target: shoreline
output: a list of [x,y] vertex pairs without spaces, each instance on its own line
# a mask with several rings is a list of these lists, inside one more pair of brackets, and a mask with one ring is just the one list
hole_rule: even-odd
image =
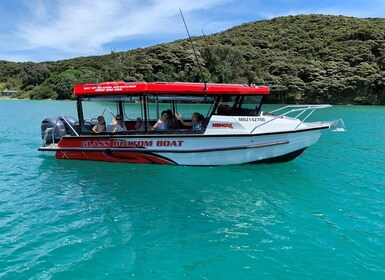
[[8,97],[0,96],[0,100],[30,100],[30,98],[23,98],[21,99],[12,97]]

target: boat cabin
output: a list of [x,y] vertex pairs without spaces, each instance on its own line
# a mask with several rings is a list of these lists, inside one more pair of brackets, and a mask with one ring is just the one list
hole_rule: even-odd
[[[112,133],[112,123],[117,114],[122,116],[126,131],[118,132],[118,134],[156,134],[203,133],[213,115],[224,116],[258,116],[261,111],[261,106],[265,95],[269,94],[269,88],[244,85],[230,85],[195,83],[138,83],[116,82],[107,82],[107,83],[76,85],[74,89],[74,93],[77,99],[78,121],[77,132],[82,135],[93,134],[92,128],[97,122],[97,116],[103,116],[106,122],[106,134]],[[153,126],[165,111],[171,112],[170,117],[178,113],[182,115],[182,120],[176,120],[167,130],[161,130],[153,129]],[[201,129],[195,130],[184,124],[191,121],[192,113],[199,113],[204,121]],[[139,129],[137,124],[139,120],[144,123]]]

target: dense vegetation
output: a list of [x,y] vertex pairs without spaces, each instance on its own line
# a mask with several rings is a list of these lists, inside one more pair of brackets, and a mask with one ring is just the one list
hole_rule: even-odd
[[342,16],[302,15],[283,17],[244,24],[210,36],[193,38],[200,67],[188,40],[181,40],[166,44],[124,52],[116,52],[103,56],[84,57],[54,62],[32,63],[19,63],[0,61],[0,92],[5,88],[19,90],[19,96],[35,99],[71,99],[73,85],[77,83],[120,80],[131,81],[199,81],[231,83],[263,84],[271,87],[272,92],[269,102],[278,103],[385,104],[385,19],[361,19]]

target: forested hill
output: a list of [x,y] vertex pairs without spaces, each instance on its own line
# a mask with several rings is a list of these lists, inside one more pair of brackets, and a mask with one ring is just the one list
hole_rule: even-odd
[[199,81],[231,83],[262,84],[271,87],[272,93],[268,101],[272,103],[321,103],[344,104],[385,104],[385,19],[363,19],[341,16],[311,15],[302,15],[277,18],[244,24],[210,36],[193,37],[203,77],[200,73],[198,65],[189,41],[183,40],[125,52],[113,52],[109,55],[84,57],[54,62],[34,63],[17,63],[0,61],[0,92],[4,89],[19,90],[20,97],[64,99],[71,98],[73,85],[77,83],[120,80],[131,81]]

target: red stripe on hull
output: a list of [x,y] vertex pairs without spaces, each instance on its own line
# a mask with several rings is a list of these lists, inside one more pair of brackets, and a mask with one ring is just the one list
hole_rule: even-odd
[[171,165],[176,163],[166,158],[154,154],[150,154],[137,152],[110,152],[106,151],[102,152],[88,151],[57,151],[55,157],[58,159],[64,159],[87,160],[102,161],[113,162],[130,163],[153,164],[164,164]]

